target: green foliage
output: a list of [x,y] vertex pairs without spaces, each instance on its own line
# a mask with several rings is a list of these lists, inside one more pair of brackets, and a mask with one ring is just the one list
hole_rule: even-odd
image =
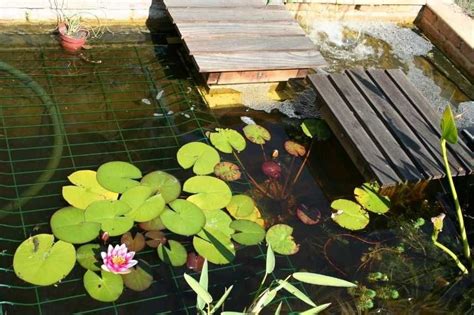
[[204,143],[198,142],[192,142],[186,144],[179,149],[177,153],[177,158],[179,165],[185,169],[193,168],[193,172],[198,175],[204,175],[208,174],[213,173],[215,165],[220,162],[220,157],[217,151],[212,147]]
[[371,212],[379,214],[384,214],[389,210],[390,206],[390,201],[388,197],[378,194],[379,188],[376,184],[364,183],[361,188],[355,188],[354,192],[355,198],[359,203],[365,209]]
[[85,211],[84,215],[87,222],[92,222],[99,223],[103,232],[108,232],[110,236],[118,236],[125,233],[131,229],[134,223],[133,219],[125,215],[129,213],[131,209],[126,202],[119,200],[111,201],[107,201],[96,201],[89,205]]
[[271,139],[271,135],[269,131],[265,128],[259,125],[253,124],[251,124],[244,127],[243,130],[245,137],[251,142],[255,144],[264,144]]
[[[141,292],[147,290],[151,285],[153,281],[153,276],[143,268],[140,266],[132,268],[130,273],[122,275],[122,278],[125,286],[130,289],[137,292]],[[143,264],[142,260],[139,264]]]
[[169,248],[162,244],[161,243],[157,249],[158,255],[162,261],[175,267],[181,266],[185,264],[187,259],[187,254],[186,250],[184,246],[178,242],[173,240],[169,240],[168,242]]
[[102,302],[113,302],[119,298],[123,291],[123,285],[124,287],[122,276],[108,272],[102,271],[100,276],[96,273],[90,270],[87,270],[83,278],[84,287],[89,295],[95,299]]
[[97,222],[86,222],[84,210],[79,209],[72,207],[67,207],[59,210],[54,213],[50,221],[52,231],[56,238],[74,244],[81,244],[89,242],[96,238],[99,234],[101,228],[101,224]]
[[244,137],[240,133],[235,130],[231,129],[226,129],[216,128],[216,132],[210,133],[210,140],[213,145],[220,151],[224,153],[232,153],[234,149],[238,152],[243,151],[246,147],[246,142]]
[[198,254],[214,264],[225,264],[229,263],[234,260],[235,256],[235,249],[233,244],[231,240],[231,237],[217,230],[210,231],[204,230],[199,235],[193,237],[193,245]]
[[169,204],[171,209],[168,208],[164,210],[160,217],[165,227],[174,233],[187,236],[197,234],[205,224],[205,217],[201,209],[194,204],[188,201],[180,199],[177,199]]
[[283,224],[278,224],[269,228],[266,235],[266,241],[270,245],[274,252],[284,255],[292,255],[298,252],[300,246],[295,243],[292,235],[293,231],[293,228],[287,225]]
[[445,110],[442,116],[441,122],[441,126],[442,138],[443,139],[452,144],[456,144],[458,141],[458,134],[453,114],[450,106],[448,105]]
[[301,125],[302,130],[307,137],[313,138],[315,137],[321,140],[326,140],[330,137],[331,133],[331,132],[327,124],[324,120],[318,119],[305,119]]
[[214,174],[219,178],[226,181],[233,181],[237,180],[241,178],[241,174],[240,169],[236,164],[229,162],[221,162],[217,164],[216,165],[214,169]]
[[227,209],[231,215],[232,215],[237,218],[243,218],[248,216],[252,214],[255,204],[252,198],[246,195],[236,195],[232,196],[231,200],[227,206]]
[[237,242],[243,245],[256,245],[260,243],[265,237],[265,230],[261,226],[254,222],[247,220],[234,220],[229,226],[237,232],[232,235],[232,239]]
[[98,260],[96,258],[96,254],[97,256],[99,249],[100,251],[100,245],[96,244],[86,244],[81,246],[77,249],[76,256],[77,262],[84,268],[88,270],[95,271],[99,271],[100,269]]
[[232,193],[228,185],[223,181],[217,178],[209,176],[195,176],[190,178],[183,184],[183,191],[194,194],[186,199],[204,210],[211,210],[223,208],[227,206],[231,200],[232,196]]
[[100,166],[97,172],[96,178],[99,184],[104,188],[113,192],[122,193],[131,188],[140,184],[140,183],[134,179],[140,179],[142,175],[141,171],[135,166],[129,163],[120,161],[112,161],[104,164]]
[[293,278],[302,282],[315,285],[326,286],[341,287],[345,287],[349,288],[358,286],[356,284],[340,279],[324,275],[306,272],[297,272],[293,274]]
[[151,220],[155,218],[161,214],[165,207],[165,200],[161,194],[154,194],[154,189],[148,186],[139,185],[129,189],[124,192],[120,198],[120,200],[126,202],[130,206],[131,210],[130,212],[126,213],[126,216],[132,219],[137,222],[146,222]]
[[144,176],[141,181],[141,184],[147,186],[151,187],[153,190],[153,194],[160,193],[166,203],[168,203],[176,199],[180,196],[181,190],[181,185],[178,179],[172,175],[168,173],[161,171],[154,171]]

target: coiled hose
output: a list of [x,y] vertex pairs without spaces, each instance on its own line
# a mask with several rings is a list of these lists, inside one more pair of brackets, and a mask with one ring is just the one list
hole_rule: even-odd
[[45,169],[32,185],[27,189],[15,200],[0,208],[0,219],[1,219],[11,214],[16,210],[28,203],[33,197],[37,195],[48,182],[54,174],[61,160],[64,142],[63,124],[59,110],[57,106],[51,99],[45,90],[27,74],[4,62],[0,61],[0,72],[6,72],[18,80],[25,86],[33,91],[41,100],[49,114],[53,125],[54,133],[54,144],[49,161]]

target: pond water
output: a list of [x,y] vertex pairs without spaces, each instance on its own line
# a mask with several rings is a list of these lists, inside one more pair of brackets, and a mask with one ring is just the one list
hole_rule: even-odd
[[[181,170],[175,157],[178,148],[188,142],[206,140],[206,132],[220,126],[241,130],[245,125],[241,117],[246,116],[270,130],[272,138],[264,147],[266,155],[279,149],[281,163],[289,168],[290,160],[284,153],[283,143],[290,138],[310,146],[299,127],[302,117],[319,116],[314,107],[314,94],[302,80],[293,82],[289,86],[297,96],[282,103],[243,101],[248,106],[210,111],[202,101],[189,68],[181,60],[178,48],[165,45],[165,34],[149,34],[143,30],[118,28],[93,43],[92,49],[84,52],[86,59],[64,53],[50,36],[41,35],[45,29],[19,31],[7,28],[0,33],[0,60],[28,74],[43,87],[59,108],[62,122],[61,131],[65,140],[59,164],[46,184],[30,201],[7,215],[0,214],[0,314],[56,314],[69,313],[118,314],[141,313],[195,314],[195,296],[181,277],[187,268],[172,268],[160,262],[154,249],[144,250],[137,255],[152,266],[154,281],[149,289],[140,293],[127,290],[115,303],[101,303],[90,298],[84,291],[82,281],[83,270],[78,267],[58,285],[47,287],[30,286],[16,277],[12,269],[12,258],[16,247],[30,235],[50,232],[49,219],[56,210],[67,205],[61,195],[61,187],[67,184],[67,176],[78,169],[95,169],[104,162],[118,160],[132,162],[145,173],[158,169],[170,171],[182,180],[190,174]],[[408,190],[393,199],[393,207],[386,216],[372,216],[369,226],[361,232],[352,233],[337,226],[331,219],[330,201],[339,198],[351,198],[354,187],[363,184],[363,179],[334,136],[325,140],[314,140],[311,154],[299,180],[286,200],[275,201],[262,196],[244,179],[231,184],[234,192],[246,192],[253,195],[268,224],[283,222],[293,227],[295,240],[300,244],[300,251],[292,256],[278,256],[275,277],[283,277],[298,269],[340,277],[360,284],[357,290],[350,292],[344,289],[304,286],[304,290],[319,304],[332,302],[328,314],[349,314],[368,312],[378,314],[469,314],[474,312],[474,284],[471,277],[460,277],[456,267],[449,258],[431,244],[431,218],[445,210],[439,205],[437,195],[445,190],[439,182],[432,183],[425,196],[413,196]],[[411,29],[382,24],[362,26],[345,25],[337,28],[332,24],[318,23],[308,31],[331,65],[325,71],[335,71],[356,66],[391,68],[402,68],[439,110],[449,101],[465,112],[459,126],[471,126],[472,105],[466,107],[473,89],[437,50]],[[0,71],[0,204],[3,209],[33,185],[46,168],[55,144],[53,120],[38,97],[9,74]],[[238,251],[236,260],[230,265],[210,266],[211,294],[218,296],[230,285],[236,286],[226,306],[228,310],[242,310],[251,300],[251,293],[256,291],[265,269],[265,249],[264,245],[244,248]],[[261,171],[262,155],[260,146],[250,145],[239,157],[248,171],[260,184],[266,180]],[[449,213],[441,239],[458,253],[462,252],[456,229],[454,213]],[[279,294],[269,308],[272,314],[280,301],[284,301],[282,313],[296,312],[308,308],[291,295]],[[321,214],[317,225],[304,225],[293,213],[302,205]],[[469,182],[462,181],[458,187],[463,207],[473,202]],[[473,238],[474,218],[468,215],[466,222]],[[387,276],[384,281],[372,279],[377,272]],[[376,291],[376,297],[369,298],[371,290]],[[297,159],[294,170],[303,162]],[[420,216],[427,222],[421,225]]]

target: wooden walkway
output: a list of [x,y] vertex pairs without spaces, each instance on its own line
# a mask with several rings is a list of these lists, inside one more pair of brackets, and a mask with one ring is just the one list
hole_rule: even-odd
[[[317,93],[318,104],[321,104],[321,114],[363,175],[368,180],[377,180],[383,188],[395,186],[401,183],[419,183],[424,184],[431,180],[445,177],[440,145],[440,115],[435,112],[428,102],[400,70],[366,70],[348,70],[341,74],[321,75],[310,75],[309,78]],[[449,160],[454,177],[473,174],[473,153],[461,139],[457,145],[449,145]]]
[[164,0],[166,8],[182,39],[187,50],[198,70],[204,77],[208,84],[223,84],[286,81],[291,78],[301,78],[307,76],[307,69],[319,67],[326,64],[313,42],[307,36],[283,5],[265,5],[266,0]]

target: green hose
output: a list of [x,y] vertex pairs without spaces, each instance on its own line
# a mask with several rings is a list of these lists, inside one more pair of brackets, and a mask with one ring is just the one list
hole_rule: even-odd
[[0,61],[0,71],[6,72],[20,81],[24,85],[36,93],[43,103],[50,115],[53,124],[54,132],[54,146],[48,163],[44,171],[36,180],[33,185],[23,192],[21,194],[16,200],[12,201],[5,206],[2,206],[0,210],[0,219],[1,219],[13,213],[13,211],[20,208],[30,201],[33,197],[37,195],[48,182],[54,174],[61,160],[63,149],[64,140],[63,137],[63,126],[61,116],[58,108],[43,88],[28,75],[8,64]]

